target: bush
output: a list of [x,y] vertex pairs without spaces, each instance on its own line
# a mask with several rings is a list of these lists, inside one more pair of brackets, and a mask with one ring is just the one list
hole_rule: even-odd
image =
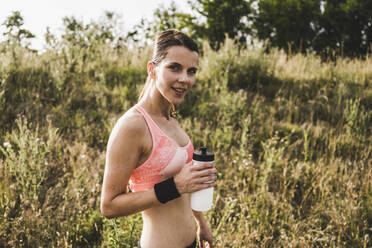
[[9,130],[18,114],[27,114],[32,121],[43,122],[44,118],[51,110],[55,106],[60,103],[60,93],[56,86],[53,78],[47,69],[38,67],[17,68],[16,65],[11,65],[9,70],[2,72],[0,76],[1,88],[1,94],[0,109],[2,113],[0,117],[0,122],[2,127]]

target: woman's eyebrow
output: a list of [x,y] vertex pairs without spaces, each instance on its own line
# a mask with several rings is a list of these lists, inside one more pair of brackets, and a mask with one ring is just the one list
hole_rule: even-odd
[[173,65],[182,66],[182,65],[176,62],[169,62],[169,65]]
[[[180,63],[176,62],[169,62],[168,66],[169,65],[176,65],[181,67],[182,68],[183,67]],[[198,67],[193,67],[195,66],[189,68],[187,69],[191,69],[198,70]]]

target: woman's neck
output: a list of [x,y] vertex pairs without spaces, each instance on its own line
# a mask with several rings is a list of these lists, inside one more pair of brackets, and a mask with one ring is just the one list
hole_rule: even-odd
[[149,114],[155,117],[164,117],[168,120],[170,119],[171,115],[171,103],[165,99],[157,89],[153,86],[146,92],[145,93],[143,97],[140,101],[139,104],[141,104],[146,110]]

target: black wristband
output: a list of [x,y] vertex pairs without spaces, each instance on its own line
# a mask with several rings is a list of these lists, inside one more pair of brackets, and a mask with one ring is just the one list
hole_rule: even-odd
[[172,177],[168,179],[159,183],[155,184],[154,189],[156,196],[159,202],[163,203],[163,204],[167,202],[177,198],[181,196],[180,195],[178,191],[174,182],[174,178]]

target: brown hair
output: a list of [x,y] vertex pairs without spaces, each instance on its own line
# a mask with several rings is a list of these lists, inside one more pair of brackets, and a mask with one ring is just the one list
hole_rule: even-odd
[[[152,57],[151,61],[155,66],[158,64],[166,57],[168,49],[173,46],[183,46],[187,48],[191,51],[195,51],[199,54],[198,46],[190,37],[183,33],[177,30],[173,29],[169,29],[159,33],[157,36],[154,44]],[[145,84],[139,96],[138,101],[143,97],[150,83],[150,76],[148,76]],[[175,108],[172,103],[172,114],[174,117]]]

